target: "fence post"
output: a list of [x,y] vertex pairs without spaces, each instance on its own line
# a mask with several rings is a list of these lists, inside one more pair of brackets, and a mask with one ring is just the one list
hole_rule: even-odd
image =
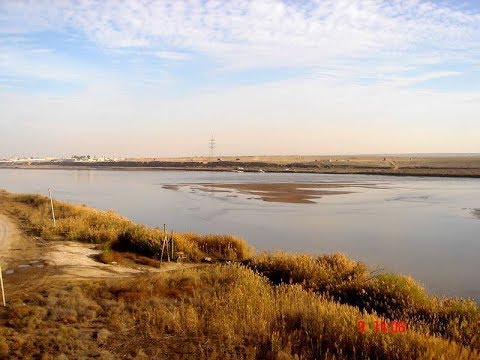
[[3,279],[2,270],[0,266],[0,280],[2,295],[3,302],[3,306],[6,307],[6,303],[4,289]]
[[166,229],[166,225],[164,223],[163,228],[163,235],[162,248],[161,252],[160,263],[162,263],[163,259],[164,252],[165,246],[165,240],[166,238],[165,233]]
[[53,222],[54,226],[56,226],[55,214],[54,212],[53,201],[51,193],[51,189],[49,187],[48,191],[50,199],[51,207]]

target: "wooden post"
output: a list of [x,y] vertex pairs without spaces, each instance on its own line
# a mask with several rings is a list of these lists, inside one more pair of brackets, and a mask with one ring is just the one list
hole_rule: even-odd
[[166,243],[166,247],[167,259],[169,263],[170,261],[170,257],[169,244],[168,233],[167,235],[165,224],[164,226],[164,232]]
[[56,226],[56,222],[54,210],[53,203],[53,201],[51,193],[51,189],[49,187],[48,191],[50,199],[52,215],[53,222],[54,226]]
[[161,253],[161,257],[160,262],[164,261],[163,260],[163,257],[165,245],[165,238],[164,236],[163,241]]
[[173,262],[174,259],[174,244],[173,233],[173,229],[171,232],[171,256]]
[[170,258],[169,243],[170,242],[168,238],[168,235],[165,236],[166,240],[167,248],[166,246],[167,258],[168,262],[170,262]]
[[6,307],[6,302],[5,298],[4,287],[3,281],[2,270],[0,266],[0,280],[2,295],[3,302],[3,306]]
[[[163,228],[164,233],[162,247],[161,253],[161,257],[160,262],[164,261],[163,260],[163,256],[165,247],[166,239],[166,225],[164,224]],[[168,249],[167,250],[168,252]]]

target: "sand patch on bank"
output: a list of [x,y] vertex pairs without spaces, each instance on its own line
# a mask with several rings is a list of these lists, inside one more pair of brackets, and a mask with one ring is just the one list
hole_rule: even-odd
[[53,242],[49,247],[48,252],[44,255],[44,259],[48,265],[55,266],[58,270],[58,275],[64,277],[87,278],[97,278],[117,276],[127,276],[140,273],[140,270],[107,264],[100,263],[96,259],[100,251],[95,249],[95,245],[64,241]]
[[59,276],[69,278],[83,279],[94,278],[104,278],[130,276],[147,272],[162,272],[197,266],[197,264],[188,264],[172,262],[164,262],[160,268],[139,265],[134,268],[124,266],[117,264],[105,264],[98,261],[97,258],[101,251],[96,249],[96,245],[67,241],[60,241],[56,242],[52,242],[48,252],[45,255],[43,259],[49,265],[57,268]]

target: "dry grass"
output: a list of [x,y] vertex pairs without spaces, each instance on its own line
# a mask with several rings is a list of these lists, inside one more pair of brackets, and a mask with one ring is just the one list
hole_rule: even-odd
[[473,348],[480,349],[480,309],[474,301],[459,299],[441,299],[426,294],[424,289],[412,278],[396,274],[388,274],[372,275],[366,266],[360,262],[352,261],[342,254],[324,255],[314,258],[310,256],[284,253],[264,253],[255,257],[247,265],[264,275],[275,284],[296,284],[301,285],[303,289],[312,291],[323,296],[328,299],[353,306],[369,313],[375,313],[391,320],[406,320],[410,327],[420,329]]
[[[148,257],[159,258],[162,251],[162,241],[165,235],[160,229],[152,228],[136,224],[112,211],[102,211],[82,206],[55,201],[56,226],[52,223],[49,198],[40,195],[12,194],[0,191],[0,200],[4,206],[12,215],[23,220],[26,226],[37,235],[47,239],[54,239],[58,237],[69,240],[102,244],[104,248],[132,252]],[[173,233],[173,241],[177,252],[181,251],[191,261],[200,261],[206,257],[218,260],[224,260],[237,261],[247,259],[253,255],[253,249],[243,240],[230,235],[202,235],[190,233]]]
[[333,302],[306,290],[301,285],[287,285],[273,286],[266,279],[249,269],[234,266],[213,266],[203,269],[110,282],[51,287],[28,299],[20,299],[2,314],[2,325],[0,332],[0,349],[12,359],[28,357],[48,359],[63,356],[67,358],[94,358],[217,359],[461,359],[479,359],[479,353],[420,330],[409,330],[405,333],[376,333],[371,326],[365,333],[360,333],[357,326],[359,319],[371,325],[381,317],[361,312],[358,308]]

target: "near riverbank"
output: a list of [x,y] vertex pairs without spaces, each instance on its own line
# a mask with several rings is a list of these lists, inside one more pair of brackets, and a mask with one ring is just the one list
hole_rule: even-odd
[[[0,311],[0,356],[16,359],[28,356],[50,358],[61,356],[75,358],[88,357],[109,358],[195,358],[266,359],[315,358],[342,359],[346,358],[423,359],[439,358],[478,359],[480,347],[480,308],[474,302],[460,299],[443,299],[428,295],[414,279],[396,274],[380,274],[373,272],[364,264],[340,254],[313,256],[282,253],[256,253],[244,240],[228,235],[202,235],[190,233],[166,233],[162,230],[139,225],[110,211],[105,211],[54,201],[57,218],[53,225],[48,198],[37,195],[18,195],[0,192],[0,211],[18,223],[27,239],[41,242],[40,250],[47,243],[80,242],[94,244],[100,252],[97,260],[112,265],[134,267],[142,265],[161,269],[170,260],[207,265],[193,269],[177,269],[169,273],[132,272],[124,277],[64,281],[46,277],[40,284],[34,275],[24,280],[31,283],[9,300],[9,307]],[[7,285],[10,275],[4,274]],[[170,243],[165,251],[165,239]]]

